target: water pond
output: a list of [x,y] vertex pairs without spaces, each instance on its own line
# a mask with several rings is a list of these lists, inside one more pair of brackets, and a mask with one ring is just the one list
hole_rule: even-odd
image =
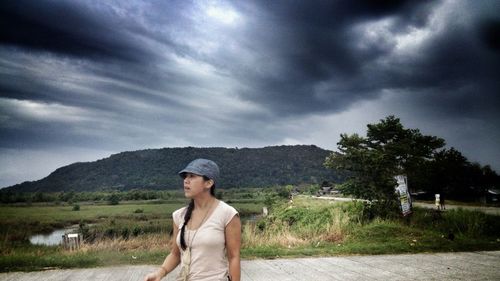
[[67,233],[72,233],[76,231],[78,227],[78,225],[72,227],[63,229],[59,229],[55,230],[51,233],[47,234],[39,234],[31,236],[29,240],[31,244],[39,245],[54,246],[61,244],[62,240],[62,236]]

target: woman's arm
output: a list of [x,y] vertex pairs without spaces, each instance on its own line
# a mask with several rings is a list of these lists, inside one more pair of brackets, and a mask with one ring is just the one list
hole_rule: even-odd
[[158,271],[149,274],[145,277],[144,281],[158,281],[160,280],[169,273],[175,269],[180,262],[180,251],[178,247],[176,242],[176,238],[178,233],[178,226],[173,222],[173,235],[171,239],[171,251],[164,261],[162,265]]
[[231,281],[240,281],[241,270],[240,263],[240,258],[241,236],[241,223],[239,215],[235,215],[226,227],[225,230],[225,234],[227,254],[229,265],[229,274],[231,278]]

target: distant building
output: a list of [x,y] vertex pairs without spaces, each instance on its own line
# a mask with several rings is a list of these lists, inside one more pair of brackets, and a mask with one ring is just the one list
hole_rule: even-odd
[[419,191],[415,191],[411,193],[410,194],[412,199],[415,200],[430,200],[435,195],[431,193],[426,191],[420,190]]
[[486,202],[491,203],[500,203],[500,189],[488,189],[486,195]]
[[340,191],[333,186],[321,186],[317,193],[317,196],[331,195],[335,195],[340,194]]
[[296,196],[300,194],[300,191],[298,187],[296,186],[292,189],[291,194],[292,196]]

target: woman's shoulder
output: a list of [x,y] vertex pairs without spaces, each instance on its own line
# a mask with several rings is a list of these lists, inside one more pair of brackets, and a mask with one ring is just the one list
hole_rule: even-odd
[[235,208],[228,204],[223,201],[220,201],[218,207],[220,211],[220,217],[224,225],[227,225],[232,219],[235,215],[238,215],[238,212]]
[[236,211],[237,213],[236,209],[227,203],[221,200],[219,200],[219,206],[222,210],[227,211]]
[[182,207],[178,209],[173,212],[174,215],[181,214],[182,214],[186,211],[187,207],[188,206],[183,206],[185,207]]
[[174,222],[178,225],[180,225],[183,220],[184,215],[187,208],[187,206],[185,206],[183,207],[178,209],[173,212],[172,215]]

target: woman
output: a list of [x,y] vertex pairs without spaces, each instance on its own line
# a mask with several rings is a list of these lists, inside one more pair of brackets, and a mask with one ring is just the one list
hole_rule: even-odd
[[213,281],[211,280],[240,281],[240,263],[241,225],[239,215],[235,209],[227,204],[216,199],[214,195],[215,184],[219,175],[219,168],[215,162],[205,159],[196,159],[187,165],[179,174],[183,179],[185,197],[192,199],[188,206],[175,211],[173,215],[173,240],[171,252],[157,271],[146,276],[144,281],[158,281],[172,271],[181,263],[180,273],[176,280],[187,280],[191,281],[200,280]]

